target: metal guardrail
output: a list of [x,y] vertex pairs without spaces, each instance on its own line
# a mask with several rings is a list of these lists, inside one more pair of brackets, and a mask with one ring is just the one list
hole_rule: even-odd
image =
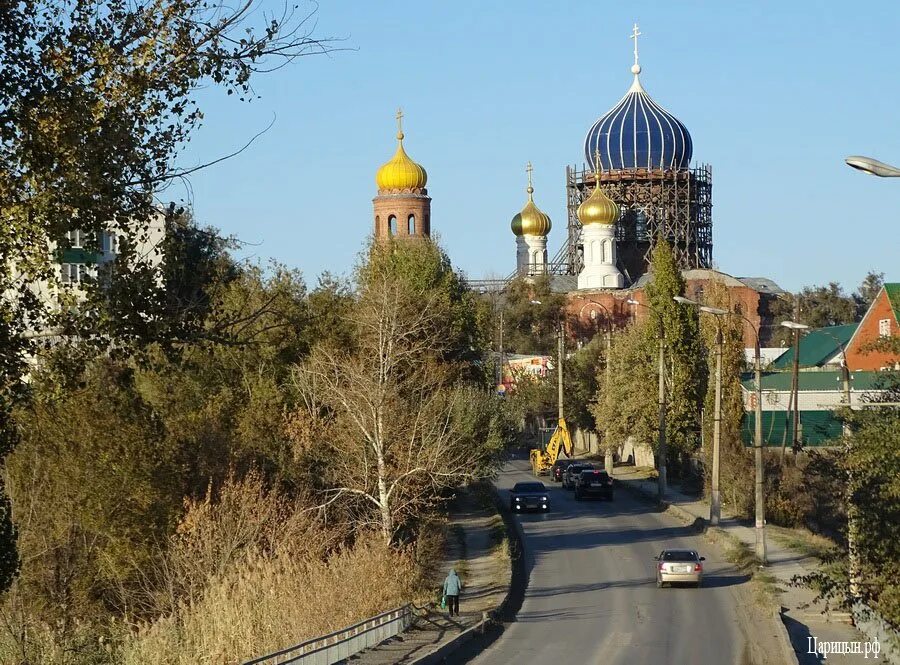
[[417,615],[416,610],[421,609],[412,604],[407,604],[324,636],[318,637],[285,649],[247,661],[242,665],[279,665],[292,664],[315,665],[333,665],[363,650],[374,646],[403,632],[411,626]]

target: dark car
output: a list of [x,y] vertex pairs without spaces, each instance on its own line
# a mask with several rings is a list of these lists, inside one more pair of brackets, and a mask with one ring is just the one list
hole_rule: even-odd
[[553,465],[551,469],[551,476],[555,482],[562,482],[565,470],[572,463],[572,459],[558,459]]
[[563,487],[570,490],[574,490],[576,485],[576,479],[580,473],[586,470],[593,470],[593,465],[586,463],[571,463],[566,469],[563,475]]
[[613,481],[606,471],[598,470],[585,470],[580,473],[576,479],[575,492],[576,501],[591,498],[600,498],[609,500],[613,500]]
[[522,512],[528,510],[541,510],[545,511],[549,510],[549,497],[548,490],[542,482],[521,482],[516,484],[510,492],[510,510],[514,512]]

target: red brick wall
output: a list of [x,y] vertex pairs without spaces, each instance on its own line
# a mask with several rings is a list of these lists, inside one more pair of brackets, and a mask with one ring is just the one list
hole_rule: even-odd
[[[650,310],[640,305],[634,306],[628,304],[627,299],[633,299],[642,304],[647,304],[647,297],[642,288],[633,290],[600,291],[592,293],[572,292],[568,294],[567,312],[573,328],[573,337],[584,338],[605,330],[606,312],[601,308],[591,304],[592,300],[606,307],[612,315],[615,328],[625,327],[634,321],[641,321],[650,315]],[[754,327],[759,327],[761,323],[766,324],[760,317],[760,294],[752,288],[742,285],[740,286],[727,286],[733,309],[738,304],[741,313],[751,321]],[[685,291],[687,297],[703,302],[703,294],[709,287],[710,279],[688,280]],[[749,323],[744,322],[744,346],[752,348],[755,342],[755,332]],[[596,311],[596,319],[590,319],[591,310]]]
[[886,292],[882,290],[866,314],[849,344],[847,350],[847,364],[851,371],[862,370],[879,370],[883,367],[892,367],[900,361],[900,356],[883,352],[864,352],[864,347],[878,339],[879,335],[879,321],[888,318],[891,322],[891,334],[895,337],[900,336],[900,328],[890,305]]

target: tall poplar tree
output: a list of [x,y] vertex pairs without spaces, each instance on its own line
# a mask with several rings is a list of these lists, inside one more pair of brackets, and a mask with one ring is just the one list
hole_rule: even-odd
[[[651,309],[651,323],[643,329],[648,345],[657,340],[661,323],[665,341],[666,391],[667,395],[666,416],[666,432],[669,454],[672,459],[693,453],[699,445],[700,413],[706,382],[702,345],[697,311],[673,301],[674,296],[684,296],[685,283],[670,247],[663,239],[659,239],[652,252],[651,267],[652,278],[646,290]],[[658,364],[658,344],[652,344],[653,363]],[[648,386],[643,394],[653,399],[656,393],[652,386]]]

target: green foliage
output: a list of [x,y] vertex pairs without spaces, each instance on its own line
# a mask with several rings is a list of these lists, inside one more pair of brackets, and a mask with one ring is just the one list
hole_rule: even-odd
[[857,306],[857,320],[861,320],[868,309],[874,301],[881,289],[884,283],[884,272],[869,271],[859,286],[853,296]]
[[504,319],[504,346],[507,351],[512,353],[546,355],[555,355],[557,346],[557,334],[560,318],[565,305],[565,295],[551,292],[549,277],[544,275],[527,282],[524,278],[516,278],[507,288],[503,305]]
[[[700,340],[698,315],[695,309],[675,302],[673,297],[684,295],[685,284],[670,247],[665,241],[659,240],[654,247],[651,264],[652,279],[647,288],[649,303],[654,309],[650,314],[651,324],[643,328],[647,345],[654,348],[653,358],[658,365],[658,337],[660,324],[664,332],[666,361],[666,438],[672,456],[689,454],[698,448],[699,440],[699,415],[705,388],[705,369],[702,362],[703,356],[702,344]],[[643,390],[644,400],[656,394],[648,384]]]
[[[596,422],[591,406],[600,387],[598,373],[602,372],[606,361],[606,337],[602,335],[594,338],[587,344],[566,359],[564,370],[564,397],[565,415],[568,422],[582,430],[596,430]],[[555,371],[551,372],[554,385],[557,380]]]
[[654,358],[654,342],[648,330],[653,328],[652,322],[645,320],[615,334],[610,355],[611,372],[598,377],[600,385],[598,396],[591,407],[591,411],[606,440],[603,444],[620,445],[630,437],[634,437],[635,441],[649,444],[656,448],[658,427],[658,407],[656,386],[657,374]]
[[454,270],[446,253],[435,242],[372,242],[364,261],[357,267],[356,281],[359,292],[364,292],[376,282],[388,278],[411,294],[416,294],[431,307],[432,330],[427,331],[441,341],[441,359],[453,365],[464,378],[475,380],[485,386],[491,385],[493,380],[484,361],[490,341],[490,331],[483,325],[476,295],[466,287],[460,276]]

